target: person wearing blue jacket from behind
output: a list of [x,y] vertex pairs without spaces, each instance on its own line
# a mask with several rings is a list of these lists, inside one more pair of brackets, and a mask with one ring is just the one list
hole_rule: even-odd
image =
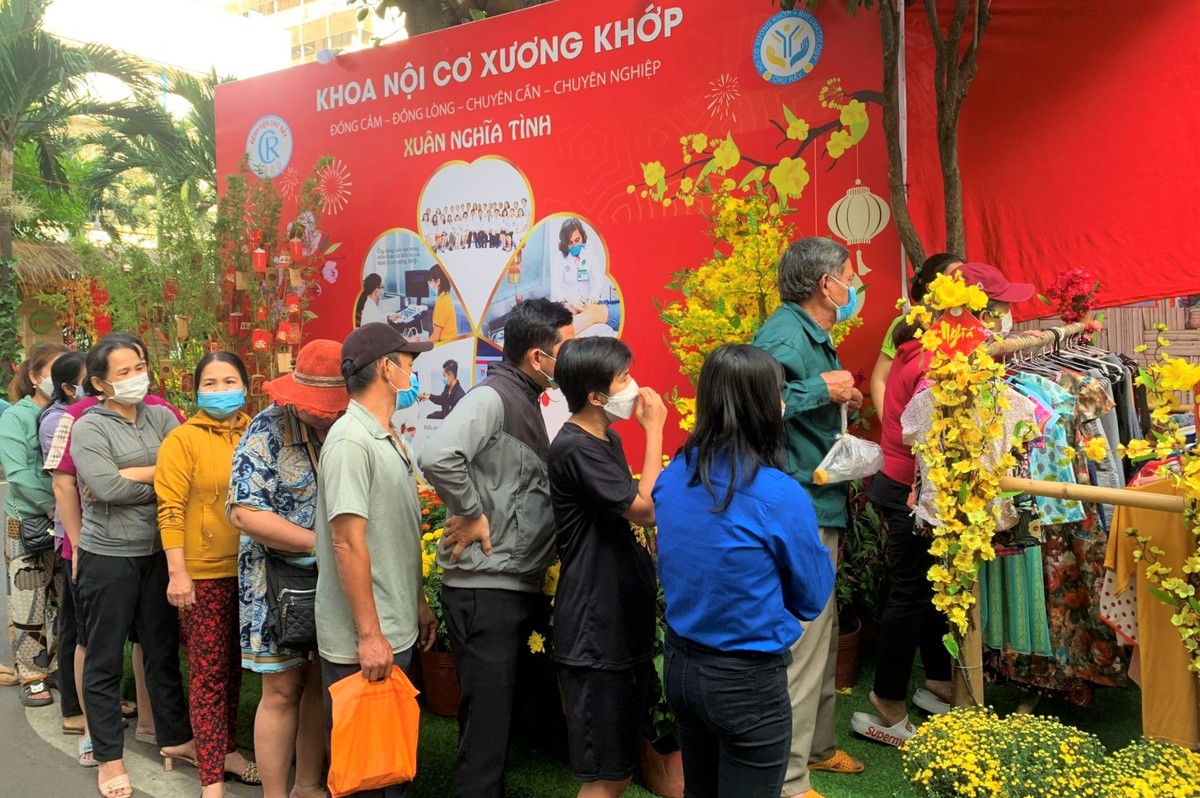
[[834,572],[828,550],[820,541],[815,511],[805,489],[783,471],[782,408],[783,373],[773,357],[749,345],[722,345],[703,364],[697,387],[696,425],[679,454],[659,478],[653,492],[658,528],[658,569],[666,601],[665,690],[677,719],[688,798],[779,798],[785,778],[790,753],[792,726],[787,674],[791,646],[802,636],[801,622],[815,619],[825,606],[833,589]]

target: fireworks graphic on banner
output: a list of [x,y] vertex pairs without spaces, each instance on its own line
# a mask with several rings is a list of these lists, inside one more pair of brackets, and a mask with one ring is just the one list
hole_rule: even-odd
[[709,82],[709,92],[704,96],[708,101],[708,109],[713,117],[719,119],[730,118],[736,122],[736,115],[732,111],[733,102],[741,97],[741,93],[738,78],[726,72],[716,80]]
[[348,170],[343,162],[336,159],[320,170],[317,179],[317,186],[322,205],[322,211],[327,214],[336,214],[343,210],[349,201],[351,182]]
[[280,192],[285,199],[293,200],[297,197],[300,184],[300,179],[297,170],[293,167],[289,166],[279,177],[279,182]]

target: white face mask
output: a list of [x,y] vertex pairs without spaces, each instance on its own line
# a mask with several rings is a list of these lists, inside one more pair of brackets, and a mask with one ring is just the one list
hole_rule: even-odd
[[1013,318],[1010,310],[999,318],[999,331],[1004,334],[1006,334],[1012,330],[1013,324]]
[[113,390],[111,398],[118,403],[127,406],[134,406],[141,402],[148,393],[149,385],[149,376],[146,372],[120,381],[108,381]]
[[639,387],[636,382],[631,378],[628,384],[622,389],[611,396],[606,397],[608,400],[603,409],[610,420],[616,421],[629,419],[633,413],[638,395]]
[[54,386],[51,375],[47,375],[39,382],[37,387],[46,398],[51,398],[54,391]]

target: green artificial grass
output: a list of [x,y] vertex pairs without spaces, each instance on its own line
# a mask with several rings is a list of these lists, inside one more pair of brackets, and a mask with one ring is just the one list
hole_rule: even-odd
[[[871,663],[863,666],[858,682],[849,695],[838,696],[836,718],[838,745],[866,764],[865,772],[855,775],[813,774],[812,786],[826,798],[914,798],[918,795],[908,787],[903,775],[899,750],[860,738],[850,731],[850,717],[854,711],[872,711],[868,697],[875,674]],[[554,729],[541,734],[514,734],[506,777],[506,795],[510,798],[548,798],[574,795],[578,789],[562,750],[563,740]],[[1120,689],[1097,689],[1095,706],[1083,709],[1063,701],[1043,700],[1036,712],[1050,716],[1096,735],[1111,752],[1141,737],[1140,691],[1135,687]],[[449,794],[457,739],[457,721],[423,712],[418,753],[419,774],[408,794],[416,798],[437,798]],[[253,749],[253,721],[261,690],[261,677],[244,671],[239,712],[239,745],[246,749]],[[985,700],[1002,715],[1012,712],[1021,700],[1020,692],[1009,687],[988,685]],[[624,795],[628,798],[653,798],[653,794],[641,787],[636,781]],[[924,675],[918,664],[910,692],[923,683]],[[128,669],[123,692],[133,698],[133,682]],[[909,718],[918,724],[925,716],[914,708]],[[186,657],[182,661],[186,685]]]

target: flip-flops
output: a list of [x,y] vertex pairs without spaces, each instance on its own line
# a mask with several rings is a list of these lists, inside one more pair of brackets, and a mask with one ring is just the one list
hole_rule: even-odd
[[130,719],[134,717],[138,714],[138,708],[136,703],[132,701],[123,700],[120,702],[123,719]]
[[933,715],[941,715],[948,714],[951,708],[948,702],[943,701],[930,691],[924,688],[918,688],[913,695],[913,704],[918,707]]
[[854,774],[863,772],[864,766],[862,762],[852,757],[845,750],[837,749],[834,755],[825,760],[809,764],[809,770],[844,774]]
[[129,798],[134,794],[128,774],[123,773],[104,782],[98,785],[98,789],[102,798]]
[[866,738],[889,746],[900,747],[915,734],[915,729],[906,716],[894,725],[889,726],[878,716],[863,712],[856,712],[852,715],[851,726],[854,732]]
[[77,749],[77,760],[80,765],[84,767],[97,767],[98,763],[94,757],[92,740],[90,736],[85,736],[80,739]]
[[[53,699],[46,686],[42,681],[38,681],[23,685],[20,688],[19,698],[22,704],[27,707],[40,707],[49,705],[53,703]],[[47,695],[43,698],[34,698],[33,696],[39,693],[46,693]]]
[[62,726],[62,734],[67,736],[82,735],[84,731],[85,720],[83,715],[78,715],[72,717],[64,718]]

